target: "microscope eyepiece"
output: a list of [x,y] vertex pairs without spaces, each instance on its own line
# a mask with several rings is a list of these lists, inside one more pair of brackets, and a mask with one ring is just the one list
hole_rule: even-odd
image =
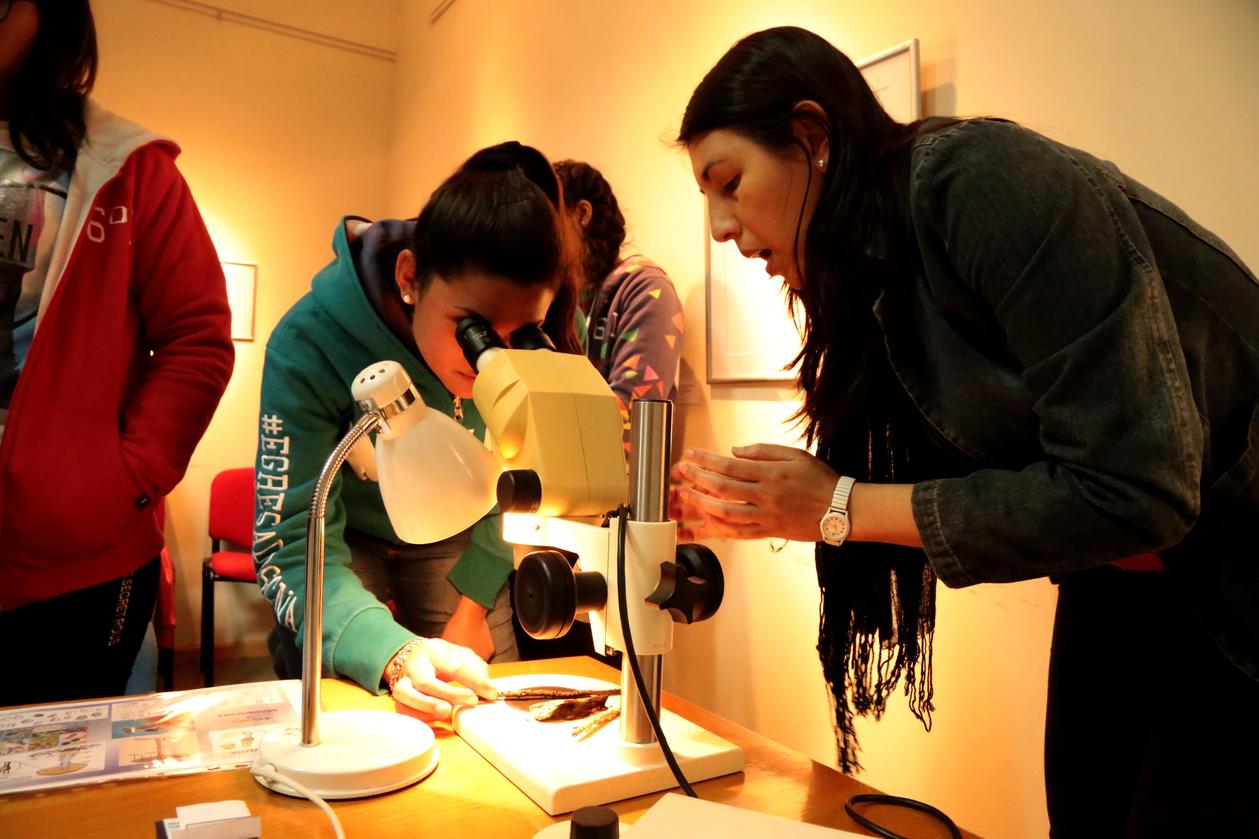
[[525,350],[538,350],[542,349],[554,351],[556,346],[538,324],[529,324],[518,329],[511,333],[509,339],[512,349]]
[[469,315],[458,322],[456,329],[456,340],[473,370],[477,370],[478,360],[485,351],[495,348],[506,348],[504,341],[492,328],[486,319],[478,315]]

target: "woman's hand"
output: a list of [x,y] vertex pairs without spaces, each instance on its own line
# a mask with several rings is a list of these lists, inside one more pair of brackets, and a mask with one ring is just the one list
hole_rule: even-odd
[[735,457],[730,458],[700,449],[689,449],[672,470],[671,477],[678,483],[671,489],[671,515],[679,524],[679,540],[693,540],[707,538],[755,538],[778,537],[797,541],[814,542],[820,538],[818,522],[829,506],[838,476],[827,464],[804,450],[769,444],[732,448]]
[[396,700],[434,718],[447,719],[456,705],[477,705],[478,696],[490,699],[497,697],[496,689],[489,679],[487,665],[473,650],[440,639],[424,638],[410,654],[405,666],[405,675],[394,684],[392,693]]
[[487,621],[487,608],[467,597],[461,596],[457,605],[440,636],[444,640],[469,648],[483,660],[488,661],[494,654],[494,642]]

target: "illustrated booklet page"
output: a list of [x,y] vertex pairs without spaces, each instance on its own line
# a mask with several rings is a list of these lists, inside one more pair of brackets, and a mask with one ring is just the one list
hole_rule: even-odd
[[75,703],[42,705],[0,710],[0,794],[138,777],[149,777],[248,766],[256,755],[258,742],[272,729],[299,724],[300,681],[290,679]]

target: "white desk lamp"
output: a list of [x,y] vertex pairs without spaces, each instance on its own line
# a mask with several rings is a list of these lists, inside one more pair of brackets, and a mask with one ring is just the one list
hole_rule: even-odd
[[[431,728],[413,717],[385,711],[321,711],[323,579],[326,506],[330,488],[351,450],[376,430],[376,470],[386,510],[398,536],[411,543],[433,543],[461,532],[485,515],[495,505],[495,485],[501,469],[496,459],[469,431],[444,414],[427,408],[402,366],[388,360],[371,365],[356,376],[351,391],[364,413],[332,451],[318,478],[310,510],[307,533],[306,602],[303,626],[302,727],[274,731],[260,743],[257,764],[272,766],[279,775],[290,778],[324,798],[353,798],[391,791],[419,781],[435,768],[439,756]],[[296,796],[299,792],[272,779],[255,775],[259,783],[278,792]],[[416,480],[424,474],[441,475],[441,481]]]

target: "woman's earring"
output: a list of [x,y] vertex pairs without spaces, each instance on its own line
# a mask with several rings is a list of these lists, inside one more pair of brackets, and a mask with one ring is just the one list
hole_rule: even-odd
[[413,295],[409,292],[404,292],[402,295],[402,300],[405,304],[409,305],[413,304]]
[[826,159],[818,159],[818,167],[820,171],[824,171],[826,164]]

